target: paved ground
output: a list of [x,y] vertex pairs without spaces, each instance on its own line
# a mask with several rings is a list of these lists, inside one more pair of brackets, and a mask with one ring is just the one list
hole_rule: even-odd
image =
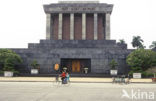
[[[10,81],[19,82],[33,82],[31,81],[40,82],[50,82],[55,80],[55,78],[53,77],[0,77],[0,82],[8,81],[6,82]],[[110,82],[108,83],[112,82],[112,78],[98,78],[84,77],[72,77],[70,78],[71,82],[86,82],[84,83],[90,82],[94,83],[97,82],[95,83],[100,82]],[[140,83],[138,82],[143,83],[152,83],[152,79],[131,79],[131,82],[136,83]]]
[[[156,84],[136,84],[136,83],[125,85],[118,84],[104,83],[72,83],[68,86],[61,85],[59,86],[55,86],[51,83],[53,82],[0,82],[0,101],[135,101],[156,101]],[[125,97],[122,98],[123,91],[124,92],[128,92],[123,94],[129,94],[129,98]],[[143,99],[141,96],[143,92],[147,95],[143,95]],[[136,96],[133,95],[134,98],[131,97],[132,95],[133,92],[135,95]],[[150,95],[153,94],[155,95]],[[154,100],[153,98],[154,96]]]

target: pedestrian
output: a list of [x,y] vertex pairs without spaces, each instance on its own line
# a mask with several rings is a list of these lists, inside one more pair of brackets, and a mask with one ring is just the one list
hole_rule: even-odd
[[69,77],[70,79],[70,76],[68,72],[66,74],[67,82],[70,82]]

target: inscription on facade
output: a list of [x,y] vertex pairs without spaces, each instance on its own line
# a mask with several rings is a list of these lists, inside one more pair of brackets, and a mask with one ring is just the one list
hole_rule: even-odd
[[91,11],[95,11],[97,9],[94,7],[62,7],[61,9],[64,11],[89,11],[87,10]]

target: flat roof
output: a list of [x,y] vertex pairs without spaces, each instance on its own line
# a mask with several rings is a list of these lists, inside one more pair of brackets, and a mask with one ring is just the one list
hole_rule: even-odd
[[82,1],[78,0],[80,1],[60,1],[57,3],[53,3],[44,5],[44,9],[45,13],[109,13],[111,14],[113,8],[113,4],[101,3],[98,2],[100,1]]
[[71,0],[63,1],[65,0],[59,0],[58,3],[99,3],[99,0],[89,0],[91,1],[78,0],[75,1]]

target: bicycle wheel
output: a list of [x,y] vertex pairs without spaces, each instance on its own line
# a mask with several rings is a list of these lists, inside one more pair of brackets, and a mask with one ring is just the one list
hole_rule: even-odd
[[64,85],[68,87],[69,85],[70,87],[71,82],[70,84],[70,81],[67,81],[67,84]]

